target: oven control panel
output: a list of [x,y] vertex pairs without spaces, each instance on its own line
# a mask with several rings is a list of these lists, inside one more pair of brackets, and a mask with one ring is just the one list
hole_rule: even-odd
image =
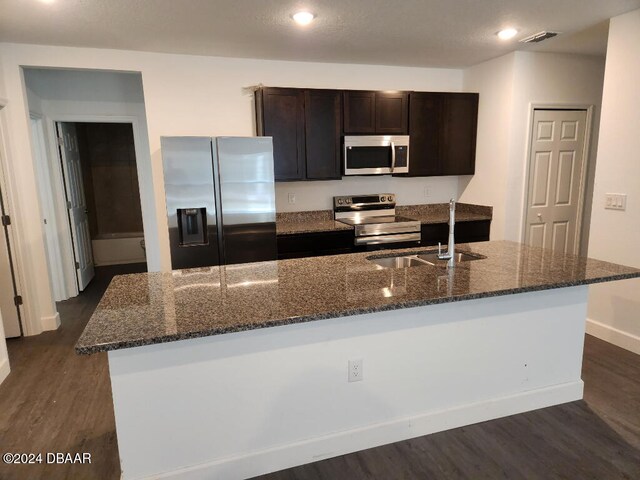
[[395,194],[389,193],[384,193],[382,194],[369,194],[361,195],[339,196],[334,197],[334,210],[364,209],[381,208],[391,208],[395,207],[396,198]]

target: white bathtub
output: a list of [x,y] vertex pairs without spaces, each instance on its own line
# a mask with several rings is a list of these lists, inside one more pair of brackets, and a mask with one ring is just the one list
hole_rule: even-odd
[[92,240],[93,256],[95,265],[99,266],[147,262],[145,252],[141,242],[144,238],[142,232],[127,232],[129,233],[103,234],[98,236]]

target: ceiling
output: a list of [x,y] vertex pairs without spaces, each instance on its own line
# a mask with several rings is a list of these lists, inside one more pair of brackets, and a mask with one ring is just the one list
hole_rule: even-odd
[[[460,68],[472,65],[517,49],[601,55],[605,54],[609,18],[640,7],[640,0],[213,0],[0,0],[0,41],[8,42],[121,49],[174,53],[305,61]],[[534,46],[520,44],[517,40],[546,29],[565,32],[559,36]],[[290,18],[291,13],[305,7],[318,15],[309,27],[296,26]],[[503,42],[494,33],[507,26],[512,26],[520,30],[515,39]]]

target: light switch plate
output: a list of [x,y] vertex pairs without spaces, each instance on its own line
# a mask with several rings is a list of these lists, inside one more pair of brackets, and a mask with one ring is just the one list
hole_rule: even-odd
[[606,193],[605,196],[605,209],[618,210],[622,211],[626,210],[627,196],[626,194]]

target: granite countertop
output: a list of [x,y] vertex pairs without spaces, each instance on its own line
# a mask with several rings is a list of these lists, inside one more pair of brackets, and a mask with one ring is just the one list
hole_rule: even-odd
[[85,354],[275,326],[351,315],[578,285],[640,277],[640,269],[570,255],[556,254],[550,251],[505,241],[459,244],[458,250],[484,255],[485,259],[461,263],[454,270],[427,265],[411,268],[383,269],[366,258],[412,253],[434,249],[420,248],[337,255],[155,273],[115,276],[76,345],[76,353]]
[[[317,211],[289,212],[276,213],[276,229],[277,235],[285,235],[305,233],[337,231],[342,230],[353,230],[353,227],[334,220],[334,214],[332,210],[321,210]],[[449,217],[449,206],[446,202],[437,204],[432,204],[401,206],[396,206],[396,214],[417,220],[424,224],[448,223]],[[492,207],[461,203],[456,203],[456,222],[487,220],[492,220]]]
[[323,232],[345,230],[353,230],[353,227],[334,220],[334,214],[332,210],[323,210],[319,211],[310,211],[294,212],[276,213],[276,231],[277,235],[284,235],[304,233]]
[[[440,203],[438,204],[432,204],[399,206],[396,207],[396,213],[400,215],[418,220],[423,224],[429,224],[448,223],[449,219],[449,203]],[[455,214],[455,222],[491,220],[493,207],[472,204],[460,203],[456,203]]]

